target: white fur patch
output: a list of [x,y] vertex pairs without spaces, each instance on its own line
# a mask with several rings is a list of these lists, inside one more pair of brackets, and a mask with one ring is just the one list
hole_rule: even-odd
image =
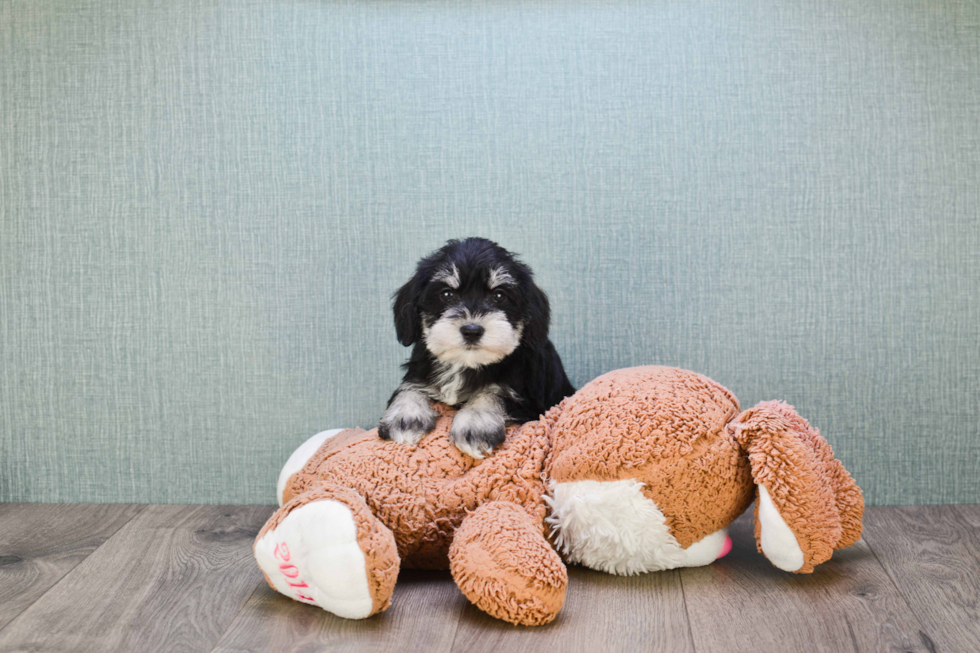
[[[476,459],[481,459],[492,449],[489,443],[485,441],[483,436],[493,433],[502,429],[507,419],[502,400],[490,389],[475,396],[464,405],[454,416],[450,436],[453,443],[460,451]],[[468,433],[476,438],[467,438]]]
[[719,557],[726,540],[727,528],[709,535],[686,549],[682,548],[670,531],[663,514],[654,502],[642,494],[643,484],[633,479],[615,481],[582,481],[551,484],[551,496],[545,498],[551,508],[551,514],[547,519],[556,542],[570,561],[612,574],[627,575],[680,567],[701,566],[711,563]]
[[431,427],[434,423],[437,414],[431,407],[427,397],[418,385],[404,382],[398,389],[397,393],[383,415],[382,422],[389,427],[389,436],[392,441],[404,444],[416,444],[425,434],[426,430],[411,430],[400,428],[398,424],[421,424]]
[[[468,313],[461,315],[449,314],[441,317],[430,326],[424,325],[423,336],[427,349],[443,364],[449,366],[459,365],[468,368],[475,368],[496,363],[512,353],[519,345],[522,331],[522,326],[513,327],[502,311],[494,311],[489,313],[473,316]],[[466,324],[475,324],[481,326],[486,330],[477,344],[467,344],[459,329]]]
[[783,519],[774,505],[766,487],[760,484],[758,488],[759,496],[759,517],[761,534],[760,538],[763,551],[773,565],[782,570],[793,572],[798,570],[804,565],[804,555],[792,531]]
[[488,285],[489,289],[492,290],[503,285],[514,285],[515,281],[511,275],[502,267],[496,267],[490,270]]
[[315,434],[298,447],[290,456],[280,472],[277,483],[277,498],[279,507],[283,506],[283,494],[289,478],[295,473],[301,470],[312,456],[326,440],[340,433],[343,429],[332,429]]
[[444,283],[448,286],[454,289],[458,289],[460,285],[460,277],[458,269],[455,264],[451,264],[449,268],[438,272],[433,277],[433,281],[440,281]]
[[450,405],[458,405],[461,401],[460,394],[463,388],[464,378],[461,371],[467,366],[458,363],[453,365],[440,365],[436,372],[434,381],[435,385],[427,389],[432,397],[434,399]]
[[270,530],[255,546],[255,557],[260,567],[269,578],[277,591],[293,599],[315,605],[344,618],[359,619],[369,616],[374,608],[368,585],[365,558],[356,537],[356,527],[350,509],[342,503],[331,500],[319,500],[294,509],[274,530]]

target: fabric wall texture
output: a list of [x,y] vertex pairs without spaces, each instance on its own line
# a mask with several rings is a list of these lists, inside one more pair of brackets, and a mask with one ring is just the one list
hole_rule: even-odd
[[980,494],[980,4],[954,0],[724,0],[699,2],[599,0],[166,0],[5,0],[0,12],[0,501],[272,503],[277,469],[296,445],[322,428],[376,423],[407,353],[395,340],[388,299],[418,258],[451,237],[485,235],[524,255],[553,302],[553,338],[576,385],[614,368],[659,362],[704,372],[736,392],[745,407],[763,399],[784,398],[821,429],[874,504],[979,502]]

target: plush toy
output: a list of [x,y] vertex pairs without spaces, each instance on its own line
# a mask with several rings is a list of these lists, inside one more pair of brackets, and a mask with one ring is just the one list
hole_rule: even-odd
[[805,574],[860,537],[863,502],[860,490],[816,430],[785,403],[767,401],[741,413],[737,399],[722,386],[697,373],[666,367],[640,367],[615,371],[599,377],[535,421],[508,428],[505,443],[484,460],[471,459],[448,442],[453,410],[440,404],[436,428],[413,447],[380,440],[374,430],[348,429],[321,433],[299,447],[281,473],[278,491],[281,505],[257,536],[254,554],[271,587],[284,594],[346,618],[365,618],[388,608],[400,568],[448,569],[466,598],[489,614],[515,624],[538,625],[553,620],[563,605],[567,582],[566,561],[619,575],[709,564],[731,549],[726,527],[755,500],[755,533],[759,550],[781,569]]

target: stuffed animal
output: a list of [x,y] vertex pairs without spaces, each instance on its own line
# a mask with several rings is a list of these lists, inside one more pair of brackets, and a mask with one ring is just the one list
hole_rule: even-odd
[[348,429],[324,432],[307,441],[291,456],[281,474],[278,491],[281,506],[259,532],[253,549],[259,565],[274,590],[346,618],[365,618],[388,608],[400,568],[449,569],[463,595],[488,614],[515,624],[540,625],[553,620],[563,605],[567,582],[566,563],[576,563],[618,575],[709,564],[731,549],[726,527],[755,500],[755,533],[758,548],[777,568],[805,574],[860,537],[864,501],[858,487],[817,431],[784,402],[765,402],[743,412],[733,394],[705,376],[675,368],[649,366],[618,370],[599,377],[534,421],[508,428],[505,443],[486,459],[476,460],[452,447],[448,437],[454,410],[441,404],[436,427],[414,447],[380,440],[375,430]]

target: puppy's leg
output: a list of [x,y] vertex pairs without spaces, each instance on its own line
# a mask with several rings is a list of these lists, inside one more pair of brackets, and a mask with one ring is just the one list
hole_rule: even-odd
[[489,388],[477,394],[464,404],[454,417],[450,433],[450,439],[459,450],[474,458],[480,459],[504,441],[506,414],[503,401],[494,389]]
[[401,384],[389,401],[387,409],[378,426],[379,436],[385,440],[391,440],[399,443],[414,445],[429,431],[433,429],[435,425],[437,414],[430,405],[428,397],[423,393],[418,385],[406,382]]

